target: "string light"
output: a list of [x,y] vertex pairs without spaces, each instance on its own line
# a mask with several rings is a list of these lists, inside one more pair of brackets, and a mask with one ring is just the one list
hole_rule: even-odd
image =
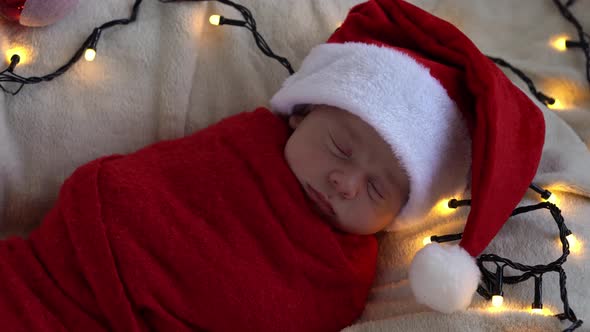
[[506,265],[498,265],[496,271],[496,276],[494,286],[494,293],[492,296],[492,305],[497,308],[501,307],[503,303],[503,292],[502,288],[503,284],[503,270],[505,266]]
[[[96,55],[96,45],[100,37],[103,30],[119,25],[127,25],[135,21],[136,21],[140,5],[143,0],[136,0],[132,8],[131,16],[125,19],[118,19],[107,22],[96,28],[93,31],[83,43],[70,60],[65,64],[52,73],[41,77],[24,77],[16,74],[16,73],[6,70],[0,72],[0,88],[6,93],[13,95],[15,95],[19,93],[25,85],[34,84],[50,81],[63,74],[72,67],[75,63],[79,61],[83,55],[93,60]],[[4,82],[18,83],[18,88],[13,91],[6,89],[1,83]],[[94,50],[94,55],[93,53],[90,49]]]
[[17,46],[12,48],[11,48],[6,51],[5,56],[6,61],[9,65],[12,61],[12,57],[15,55],[19,55],[20,60],[19,64],[24,64],[28,62],[28,56],[30,52],[25,48],[21,46]]
[[575,254],[580,254],[583,246],[581,241],[568,229],[566,232],[566,239],[568,242],[570,251]]
[[96,56],[96,50],[92,48],[87,48],[89,49],[86,49],[84,57],[85,57],[85,60],[90,62],[94,61],[94,60]]
[[530,188],[539,194],[540,194],[541,198],[542,198],[545,200],[549,199],[552,195],[552,193],[548,190],[542,188],[533,183],[530,183],[532,184],[528,187]]
[[561,35],[559,36],[553,37],[549,42],[550,45],[557,50],[562,52],[567,50],[566,46],[566,42],[569,38],[569,37],[565,35]]
[[468,206],[471,204],[471,200],[458,200],[454,198],[450,200],[449,200],[447,204],[448,207],[452,209],[456,209],[458,207],[464,206]]
[[508,68],[527,84],[529,90],[535,97],[538,100],[542,103],[547,106],[555,104],[555,99],[537,90],[532,80],[523,72],[519,69],[513,66],[505,60],[497,57],[487,56],[492,61],[500,66]]
[[8,69],[6,69],[10,72],[13,72],[16,66],[17,65],[19,64],[21,57],[17,54],[13,54],[10,59],[10,63]]
[[588,33],[584,32],[583,28],[579,22],[574,16],[569,9],[575,2],[575,0],[568,0],[565,4],[560,0],[552,0],[557,7],[563,17],[567,20],[574,26],[577,31],[578,36],[579,40],[572,40],[568,39],[565,41],[565,45],[566,49],[579,48],[583,53],[586,59],[586,79],[590,85],[590,36]]
[[566,235],[566,238],[570,244],[570,245],[575,241],[575,237],[572,232],[568,230],[569,234]]
[[[110,21],[103,24],[99,27],[95,28],[91,34],[68,62],[53,73],[39,77],[24,77],[14,73],[15,65],[0,72],[0,88],[4,92],[13,95],[18,94],[25,85],[35,84],[50,81],[63,74],[73,66],[83,55],[86,61],[94,61],[97,55],[97,50],[96,46],[101,35],[102,31],[117,25],[127,25],[136,21],[138,13],[142,0],[136,0],[133,6],[131,14],[129,18]],[[228,19],[218,15],[211,16],[209,20],[211,24],[240,26],[245,28],[252,32],[256,44],[265,55],[276,60],[288,70],[289,74],[295,73],[290,63],[286,58],[276,55],[270,48],[262,36],[258,33],[255,21],[250,11],[245,7],[228,0],[158,0],[163,3],[191,1],[197,2],[210,1],[217,1],[235,8],[243,15],[244,21]],[[18,87],[14,90],[9,90],[2,84],[3,82],[16,83]],[[11,56],[6,60],[10,61]]]
[[586,43],[586,41],[579,41],[567,40],[566,39],[565,44],[566,49],[581,48],[583,48],[587,46]]
[[[128,19],[121,19],[108,22],[95,29],[94,34],[98,29],[98,34],[95,36],[91,35],[68,63],[60,68],[55,72],[49,75],[38,77],[24,78],[6,70],[0,72],[0,83],[0,87],[4,92],[16,95],[22,88],[26,84],[35,84],[45,81],[49,81],[67,71],[73,64],[79,60],[82,51],[87,61],[93,61],[96,56],[96,47],[88,44],[92,43],[96,44],[101,30],[117,25],[124,24],[128,24],[136,20],[138,10],[142,0],[136,0],[131,15]],[[286,67],[290,74],[294,72],[288,60],[273,53],[264,40],[256,30],[256,24],[249,10],[245,7],[228,0],[158,0],[163,3],[192,1],[196,2],[209,1],[217,1],[235,8],[242,14],[245,20],[243,21],[227,19],[219,15],[212,15],[209,20],[211,24],[218,25],[228,24],[229,25],[244,26],[253,33],[257,45],[262,51],[266,55],[279,61],[282,65]],[[565,48],[579,48],[584,51],[587,59],[587,74],[588,80],[590,83],[590,63],[589,46],[586,40],[588,34],[584,32],[581,26],[568,9],[575,1],[570,0],[564,5],[558,0],[554,0],[562,15],[575,26],[580,37],[580,41],[575,41],[563,38],[558,38],[558,48],[565,44]],[[554,109],[563,109],[563,105],[557,100],[538,91],[532,82],[525,74],[502,59],[487,56],[493,61],[499,65],[504,66],[509,68],[528,84],[529,89],[538,100]],[[16,91],[8,91],[1,83],[2,82],[12,82],[21,84]]]
[[448,215],[454,212],[454,211],[456,207],[452,207],[449,202],[451,201],[448,199],[442,199],[435,205],[433,209],[437,214],[442,215]]
[[[209,18],[210,25],[211,24],[215,26],[224,25],[242,26],[246,26],[247,22],[243,21],[225,18],[224,16],[216,15],[211,15]],[[189,0],[184,0],[187,1]]]
[[531,312],[537,314],[541,314],[543,311],[543,306],[541,298],[542,298],[542,274],[534,277],[534,283],[535,287],[534,300],[531,306]]
[[423,239],[423,244],[425,245],[429,244],[433,242],[441,243],[460,240],[462,237],[462,233],[457,233],[459,234],[439,235],[441,236],[435,235],[431,236]]
[[569,38],[567,37],[557,37],[557,38],[551,41],[550,44],[557,50],[562,52],[566,50],[565,43],[565,41]]
[[[531,183],[530,188],[543,197],[544,201],[537,204],[517,207],[511,214],[512,216],[540,209],[548,209],[559,229],[559,236],[562,246],[562,255],[554,261],[546,265],[537,265],[531,266],[512,261],[494,254],[483,254],[477,257],[476,261],[482,275],[482,284],[478,284],[477,293],[484,298],[491,301],[490,312],[497,312],[502,310],[503,300],[502,284],[515,284],[526,280],[532,277],[539,277],[545,273],[555,272],[559,274],[559,281],[561,297],[563,304],[563,312],[554,316],[561,320],[569,320],[572,324],[564,331],[571,332],[583,324],[582,320],[578,319],[573,310],[569,305],[566,286],[566,275],[562,266],[570,253],[570,239],[575,239],[571,231],[566,227],[564,219],[559,208],[547,200],[554,196],[551,192]],[[529,313],[553,315],[548,311],[542,308],[541,295],[541,280],[535,284],[535,300]],[[439,236],[434,235],[428,238],[433,242],[443,242],[461,239],[463,233]],[[470,200],[450,200],[448,206],[470,206]],[[521,275],[505,276],[503,271],[505,266],[517,271],[522,271]],[[494,272],[488,270],[483,264],[488,262],[496,264],[497,268]]]
[[546,189],[543,189],[537,186],[534,183],[528,186],[536,192],[539,193],[542,199],[556,205],[559,203],[559,200],[555,194],[550,191]]
[[217,26],[221,23],[220,22],[221,16],[219,15],[211,15],[209,18],[210,25],[211,24]]
[[[216,1],[234,8],[239,11],[243,18],[243,21],[239,20],[229,19],[219,15],[217,15],[219,20],[218,25],[230,25],[243,27],[250,31],[252,34],[256,44],[263,54],[277,61],[287,69],[290,75],[294,74],[294,71],[290,63],[286,58],[276,55],[270,48],[264,39],[257,30],[256,22],[249,9],[241,5],[228,0],[158,0],[163,3],[188,2],[193,2]],[[209,21],[211,24],[216,23],[217,17],[213,19],[210,16]]]
[[558,99],[553,99],[555,100],[553,104],[548,104],[547,107],[553,110],[562,110],[566,109],[565,105]]
[[[562,16],[572,23],[577,30],[579,39],[578,41],[573,40],[565,35],[561,35],[554,38],[550,41],[551,46],[560,51],[565,51],[569,49],[578,48],[582,50],[586,59],[586,79],[590,85],[590,35],[585,32],[580,24],[570,11],[569,7],[573,5],[576,0],[568,0],[565,4],[560,0],[553,0],[554,4],[556,5]],[[494,57],[488,56],[492,61],[501,66],[508,68],[527,84],[529,90],[535,97],[538,100],[552,110],[563,110],[567,107],[557,98],[550,97],[536,89],[532,80],[521,71],[513,66],[503,59]]]
[[503,296],[501,295],[493,295],[492,298],[492,303],[493,307],[498,308],[502,307],[503,303]]
[[93,32],[89,38],[91,41],[85,51],[85,52],[84,56],[86,61],[91,62],[95,60],[96,54],[97,44],[101,34],[102,30],[101,28],[95,28]]
[[554,194],[553,194],[546,200],[549,202],[556,205],[560,203],[558,196]]

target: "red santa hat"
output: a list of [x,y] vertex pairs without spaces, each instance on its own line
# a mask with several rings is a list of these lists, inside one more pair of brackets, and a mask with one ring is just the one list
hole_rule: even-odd
[[480,274],[475,260],[493,239],[524,195],[536,172],[544,140],[544,121],[541,111],[462,33],[452,25],[402,0],[372,0],[353,7],[343,24],[325,44],[315,47],[304,60],[299,71],[285,81],[282,87],[270,101],[274,111],[288,115],[299,104],[325,104],[349,111],[373,126],[389,144],[408,174],[410,182],[409,200],[387,230],[394,230],[418,225],[437,202],[465,189],[469,183],[471,191],[471,208],[460,243],[456,245],[429,244],[415,255],[409,273],[411,287],[418,301],[442,313],[465,309],[469,305],[479,282]]

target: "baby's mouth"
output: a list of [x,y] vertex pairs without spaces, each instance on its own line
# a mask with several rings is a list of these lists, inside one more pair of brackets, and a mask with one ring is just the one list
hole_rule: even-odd
[[308,183],[305,186],[305,191],[307,192],[308,196],[315,204],[320,211],[325,215],[332,218],[336,216],[336,214],[332,206],[324,196],[324,195],[317,191],[312,187]]

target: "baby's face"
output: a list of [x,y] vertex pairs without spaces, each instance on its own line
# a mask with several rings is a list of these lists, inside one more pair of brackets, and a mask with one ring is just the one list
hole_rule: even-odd
[[330,106],[314,105],[307,116],[291,116],[288,123],[294,130],[285,147],[285,157],[291,169],[301,184],[316,210],[336,227],[346,232],[357,234],[372,234],[381,230],[392,221],[406,202],[409,192],[409,180],[390,147],[371,126],[353,114]]

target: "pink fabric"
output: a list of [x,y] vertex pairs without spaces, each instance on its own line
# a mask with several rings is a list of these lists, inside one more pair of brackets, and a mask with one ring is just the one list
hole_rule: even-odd
[[64,17],[78,4],[78,0],[27,0],[20,16],[20,24],[31,27],[39,27],[52,24]]
[[337,331],[352,323],[362,312],[375,272],[377,245],[375,236],[356,236],[337,232],[315,214],[283,157],[283,149],[289,134],[286,123],[264,108],[232,117],[186,138],[155,144],[130,155],[102,158],[80,168],[63,184],[58,201],[39,228],[26,239],[14,237],[0,242],[0,319],[4,331]]

